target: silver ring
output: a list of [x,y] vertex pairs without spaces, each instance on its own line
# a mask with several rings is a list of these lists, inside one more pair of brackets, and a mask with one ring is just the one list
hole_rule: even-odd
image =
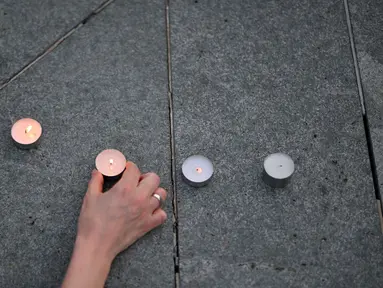
[[160,207],[161,206],[163,205],[163,201],[160,195],[156,193],[155,192],[152,196],[156,198],[160,203]]

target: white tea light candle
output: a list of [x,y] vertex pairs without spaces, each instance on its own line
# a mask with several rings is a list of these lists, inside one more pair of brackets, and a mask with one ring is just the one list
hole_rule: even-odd
[[212,162],[207,158],[201,155],[194,155],[187,158],[182,165],[182,175],[185,182],[191,186],[196,187],[201,187],[207,185],[212,176],[213,176],[214,170]]
[[12,127],[11,131],[11,135],[14,142],[16,146],[22,149],[30,149],[36,147],[42,134],[42,128],[39,122],[33,119],[29,118],[24,118],[16,121]]
[[118,180],[122,175],[125,169],[126,165],[126,159],[124,155],[120,151],[113,149],[107,149],[98,154],[95,161],[96,169],[103,174],[105,180]]
[[274,188],[282,188],[286,186],[289,182],[294,171],[294,163],[290,156],[283,153],[275,153],[275,154],[268,155],[264,161],[263,181],[270,186]]

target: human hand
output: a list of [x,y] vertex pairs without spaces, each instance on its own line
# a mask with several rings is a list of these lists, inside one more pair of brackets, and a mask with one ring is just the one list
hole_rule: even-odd
[[98,253],[104,253],[107,258],[114,259],[116,255],[127,248],[146,233],[165,222],[167,215],[160,207],[160,202],[157,198],[153,197],[154,193],[158,194],[164,202],[166,198],[167,194],[165,190],[159,187],[160,179],[156,174],[150,173],[142,175],[136,165],[132,162],[128,162],[122,177],[109,191],[102,193],[103,183],[103,177],[101,173],[96,170],[92,172],[92,178],[89,183],[88,190],[84,198],[78,224],[78,228],[76,244],[86,242],[86,246],[93,245],[98,247]]
[[107,192],[103,193],[103,175],[97,171],[93,171],[83,203],[79,218],[77,236],[73,254],[62,287],[66,288],[103,287],[112,262],[116,255],[131,245],[146,233],[165,222],[167,216],[160,206],[160,201],[152,195],[157,193],[164,202],[167,194],[165,190],[159,187],[160,179],[155,173],[142,174],[134,163],[128,162],[122,178]]

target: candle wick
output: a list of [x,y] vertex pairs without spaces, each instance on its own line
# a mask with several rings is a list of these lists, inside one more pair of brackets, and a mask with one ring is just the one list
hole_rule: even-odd
[[33,128],[32,125],[28,125],[26,129],[25,130],[26,137],[27,135],[29,138],[33,138],[37,135],[35,133],[31,132],[32,128]]
[[109,168],[112,169],[113,169],[113,163],[114,163],[113,159],[109,159]]
[[28,125],[26,129],[25,130],[25,134],[28,134],[32,129],[32,125]]

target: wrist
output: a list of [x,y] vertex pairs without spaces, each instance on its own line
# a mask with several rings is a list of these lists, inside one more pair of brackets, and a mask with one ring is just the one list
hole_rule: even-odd
[[83,239],[83,238],[78,236],[76,239],[74,248],[73,252],[73,256],[86,260],[87,259],[96,265],[111,266],[113,259],[114,261],[114,256],[110,253],[102,246],[94,242],[87,239]]
[[90,241],[86,241],[78,237],[76,240],[71,260],[62,287],[65,288],[82,288],[86,287],[99,288],[103,287],[110,270],[111,265],[113,258],[104,253],[102,249]]

